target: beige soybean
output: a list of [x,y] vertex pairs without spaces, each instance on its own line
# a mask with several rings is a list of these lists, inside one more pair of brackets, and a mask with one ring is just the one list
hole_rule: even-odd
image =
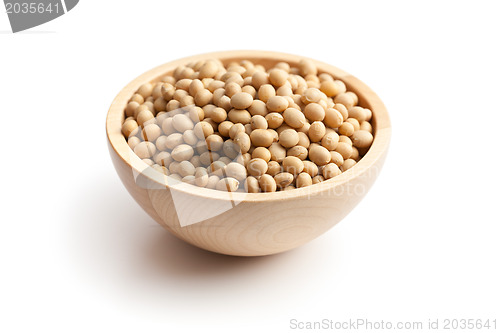
[[146,98],[152,95],[153,89],[153,85],[150,83],[146,83],[142,85],[141,85],[138,90],[137,93],[141,95],[144,98]]
[[268,168],[266,173],[274,177],[277,174],[282,171],[282,167],[279,162],[273,161],[269,161],[268,164]]
[[274,176],[274,179],[278,188],[282,189],[289,185],[293,182],[294,178],[294,175],[290,173],[286,172],[282,172],[277,174]]
[[250,154],[248,153],[244,153],[246,154],[239,154],[237,158],[236,159],[237,163],[239,163],[245,166],[246,167],[251,159],[252,158]]
[[238,189],[239,185],[239,181],[234,178],[228,177],[221,179],[217,182],[216,187],[217,190],[222,191],[234,192]]
[[238,83],[234,82],[229,82],[224,85],[224,89],[226,93],[226,96],[229,97],[229,101],[231,104],[231,98],[235,95],[241,92],[241,87]]
[[134,152],[139,158],[144,159],[152,157],[155,154],[156,150],[156,146],[151,142],[143,141],[136,145],[134,149]]
[[330,162],[331,158],[330,152],[324,147],[319,145],[316,145],[309,148],[309,159],[317,165],[320,166],[325,165]]
[[312,184],[315,184],[325,181],[324,177],[320,175],[316,175],[318,176],[313,177],[312,182]]
[[332,131],[327,133],[326,133],[321,140],[321,145],[330,151],[334,150],[337,146],[339,141],[339,136],[336,132]]
[[338,166],[334,163],[330,163],[326,165],[325,165],[322,170],[322,174],[325,179],[329,179],[339,175],[341,174],[341,171]]
[[242,87],[242,92],[247,93],[252,97],[252,101],[253,103],[253,99],[256,97],[257,93],[256,89],[252,86],[248,84],[250,83],[244,83],[247,84]]
[[146,164],[151,167],[152,166],[154,165],[154,161],[150,160],[152,159],[146,158],[141,160]]
[[213,152],[208,152],[208,151],[200,154],[200,161],[202,164],[203,165],[208,166],[215,161],[219,159],[219,155],[217,153]]
[[172,124],[175,129],[180,132],[184,132],[184,131],[193,129],[194,127],[193,121],[186,115],[184,114],[178,114],[173,116],[172,120]]
[[370,146],[372,144],[373,140],[373,135],[369,132],[365,130],[359,130],[354,132],[351,136],[351,138],[353,145],[354,146],[358,148],[366,148]]
[[267,103],[267,102],[269,99],[270,98],[276,96],[276,92],[273,86],[269,84],[265,84],[261,86],[260,87],[258,91],[258,97],[262,102]]
[[216,186],[220,179],[218,176],[214,175],[209,175],[207,182],[206,188],[212,189],[216,189]]
[[250,193],[290,190],[318,183],[335,176],[355,165],[358,160],[364,156],[373,142],[372,111],[358,105],[359,99],[355,92],[347,91],[345,83],[326,73],[319,73],[313,61],[306,59],[293,66],[285,62],[280,62],[270,69],[247,60],[234,61],[224,66],[220,60],[212,59],[193,62],[177,67],[172,74],[161,77],[159,82],[142,84],[124,107],[125,118],[121,130],[129,146],[143,162],[169,177],[169,181],[182,181],[202,187],[227,191],[238,191],[240,186]]
[[298,66],[300,71],[300,73],[302,76],[311,75],[316,75],[317,73],[317,69],[313,61],[312,61],[308,59],[304,59],[300,61]]
[[200,89],[194,96],[194,102],[197,106],[202,107],[212,102],[213,98],[213,94],[207,89]]
[[259,184],[262,191],[263,192],[275,192],[277,188],[276,182],[272,176],[267,174],[265,174],[261,176],[259,180]]
[[207,148],[211,151],[217,151],[221,150],[224,141],[221,136],[220,136],[217,134],[210,134],[206,139]]
[[283,124],[284,120],[282,114],[275,112],[271,112],[273,113],[268,113],[265,117],[266,120],[268,124],[268,127],[272,129],[275,129],[279,127]]
[[256,71],[252,76],[252,85],[253,85],[255,89],[259,89],[262,85],[267,84],[269,83],[268,74],[262,71]]
[[141,142],[143,141],[137,137],[133,136],[134,137],[130,137],[127,142],[129,146],[132,150]]
[[[360,152],[359,152],[358,148],[357,148],[353,146],[350,148],[352,148],[352,152],[350,158],[351,159],[356,160],[354,161],[358,161],[360,156]],[[362,149],[367,149],[365,148],[359,148]],[[364,153],[366,153],[365,151]]]
[[141,95],[137,93],[136,93],[131,97],[130,102],[134,102],[139,104],[139,105],[144,103],[145,101],[144,97]]
[[283,113],[283,117],[286,124],[293,128],[301,128],[306,122],[305,116],[304,115],[300,110],[293,108],[287,108]]
[[373,132],[373,128],[370,122],[368,121],[364,121],[360,123],[360,130],[362,130],[367,131],[371,133]]
[[225,84],[223,81],[217,80],[211,80],[206,88],[212,92],[213,94],[217,89],[222,88],[226,85]]
[[302,146],[306,148],[309,148],[310,144],[310,140],[308,136],[305,132],[300,132],[299,130],[298,134],[299,136],[299,140],[297,144],[298,145]]
[[206,187],[208,183],[209,179],[208,172],[203,168],[197,168],[197,169],[194,175],[195,177],[194,184],[200,187]]
[[234,139],[238,133],[243,132],[245,132],[245,128],[243,124],[237,123],[235,124],[233,124],[229,130],[228,134],[231,139]]
[[342,104],[335,104],[332,108],[340,112],[342,116],[344,122],[348,117],[348,111],[346,107]]
[[126,138],[130,138],[129,137],[137,134],[138,130],[138,126],[139,126],[135,120],[128,120],[124,122],[122,126],[122,132]]
[[279,144],[284,147],[287,148],[293,147],[297,145],[299,141],[299,135],[296,130],[292,129],[287,129],[282,131],[279,135]]
[[284,159],[286,156],[286,149],[277,142],[273,142],[269,148],[268,148],[271,154],[271,160],[281,163]]
[[188,130],[183,133],[183,141],[187,144],[191,146],[195,146],[197,144],[198,140],[198,139],[193,130]]
[[358,98],[357,94],[351,91],[347,91],[346,94],[350,96],[353,100],[354,105],[358,104],[359,99]]
[[344,159],[349,159],[352,153],[352,146],[347,143],[343,142],[339,142],[335,150],[336,151],[341,154]]
[[247,167],[248,173],[249,175],[257,177],[261,176],[266,173],[268,166],[267,162],[264,160],[260,158],[252,158],[248,163]]
[[287,72],[281,69],[276,68],[269,70],[269,80],[272,85],[276,87],[280,87],[285,84],[286,81],[287,83],[288,74]]
[[260,188],[259,181],[255,178],[256,177],[250,176],[246,178],[244,185],[245,191],[249,193],[256,193],[260,192]]
[[251,114],[246,110],[233,109],[228,112],[228,119],[234,123],[249,124],[251,120]]
[[205,87],[201,80],[197,79],[194,79],[190,84],[188,90],[189,94],[192,96],[196,96],[196,94],[200,91],[205,89]]
[[227,111],[231,110],[230,97],[223,95],[218,101],[216,105],[226,110]]
[[244,109],[249,108],[253,101],[253,96],[245,92],[239,92],[234,94],[231,98],[231,106],[236,109]]
[[270,132],[265,129],[256,129],[251,132],[250,137],[252,144],[256,147],[269,147],[273,142],[273,138]]
[[249,123],[244,125],[245,131],[246,134],[250,136],[251,133],[253,129],[252,128],[250,124]]
[[134,116],[137,108],[140,106],[140,103],[139,103],[135,101],[130,101],[127,105],[127,106],[125,110],[125,115],[128,117]]
[[224,141],[222,149],[224,155],[232,160],[233,159],[237,158],[240,153],[240,149],[238,145],[231,139],[227,139],[229,140]]
[[331,128],[337,128],[343,124],[344,119],[342,115],[339,111],[334,108],[329,108],[325,110],[325,114],[324,123]]
[[297,157],[293,156],[288,156],[283,159],[283,163],[282,164],[285,171],[290,173],[296,175],[302,172],[304,168],[304,164],[303,164],[302,160]]
[[189,161],[196,167],[194,168],[202,167],[202,162],[201,164],[200,156],[198,155],[194,155]]
[[320,142],[325,135],[326,133],[326,129],[324,123],[320,121],[314,121],[311,125],[308,132],[309,136],[311,142]]
[[266,119],[266,118],[261,115],[253,115],[250,122],[252,129],[267,129],[268,127],[268,123]]
[[254,115],[258,115],[265,116],[268,114],[268,110],[266,104],[266,103],[261,100],[254,100],[248,110],[252,116]]
[[350,123],[346,121],[339,127],[339,133],[346,136],[351,136],[354,132],[355,131],[354,126]]
[[162,131],[158,125],[154,124],[147,124],[142,131],[142,136],[145,141],[148,141],[153,142],[161,135]]
[[208,123],[204,121],[201,121],[195,125],[194,130],[195,135],[201,140],[205,138],[214,133],[214,130],[212,126]]
[[180,162],[178,168],[178,172],[181,177],[192,176],[194,176],[195,172],[196,171],[194,166],[190,161],[184,160]]
[[177,131],[173,126],[173,119],[170,117],[169,117],[165,119],[164,120],[161,125],[162,129],[162,130],[167,136],[171,134],[176,133]]
[[303,172],[304,172],[308,173],[311,177],[315,177],[318,173],[319,169],[317,165],[314,163],[308,160],[304,160],[303,162],[304,166]]
[[366,120],[368,115],[364,108],[363,108],[359,106],[354,106],[350,108],[349,107],[348,114],[349,118],[353,118],[357,119],[360,123]]
[[293,91],[291,87],[287,85],[284,85],[282,86],[276,90],[276,94],[279,96],[284,96],[289,101],[289,105],[295,103],[293,99],[294,98],[288,98],[286,97],[290,97],[293,95]]
[[320,104],[316,103],[310,103],[305,106],[304,110],[304,114],[308,120],[312,122],[315,121],[322,121],[325,117],[325,110]]
[[218,107],[211,110],[210,115],[210,119],[217,123],[220,123],[226,120],[228,116],[228,115],[225,109]]
[[281,69],[287,72],[287,74],[290,70],[290,65],[288,63],[284,62],[280,62],[278,63],[273,67],[280,69]]
[[356,161],[352,159],[347,159],[342,165],[340,168],[344,173],[346,171],[353,167],[356,163]]
[[202,79],[205,78],[212,78],[215,76],[219,69],[219,67],[215,61],[208,60],[202,67],[201,67],[198,74],[198,78]]
[[[161,135],[155,142],[155,144],[157,148],[159,151],[163,151],[167,149],[166,143],[168,142],[168,137],[165,135]],[[129,141],[130,143],[130,138]]]
[[339,142],[343,142],[348,144],[348,145],[352,146],[352,141],[348,136],[344,135],[340,135],[339,138]]
[[167,136],[167,137],[165,140],[164,145],[169,149],[173,149],[181,144],[185,143],[184,142],[183,139],[183,135],[180,133],[174,133],[172,134]]
[[279,139],[279,135],[277,131],[273,129],[267,129],[267,130],[271,135],[273,139],[273,142],[277,142]]
[[251,155],[252,158],[259,158],[264,160],[268,163],[271,159],[271,154],[269,150],[267,148],[263,147],[256,147],[253,151]]
[[340,91],[339,86],[334,81],[326,80],[328,81],[323,81],[320,85],[320,89],[325,95],[329,97],[333,97],[337,95]]
[[194,155],[194,151],[192,147],[188,145],[184,144],[182,144],[177,146],[172,150],[171,155],[174,160],[180,162],[180,161],[189,160]]
[[138,125],[142,127],[146,124],[154,120],[154,116],[152,112],[149,110],[143,110],[136,117]]
[[266,104],[268,110],[272,112],[282,112],[286,110],[288,108],[289,104],[288,100],[285,97],[281,96],[273,96],[268,99],[268,100]]
[[307,158],[308,154],[308,149],[302,146],[297,145],[287,150],[287,156],[293,156],[297,157],[302,160],[304,160]]
[[322,94],[320,90],[316,88],[309,88],[305,90],[303,96],[302,94],[301,101],[305,104],[314,103],[318,103],[322,98]]
[[207,171],[211,174],[218,175],[216,176],[222,177],[224,174],[224,169],[226,165],[223,161],[218,160],[213,162],[207,167]]
[[224,121],[220,123],[219,122],[218,129],[219,134],[225,137],[229,137],[229,132],[231,128],[231,127],[235,124],[230,121]]
[[299,174],[296,179],[296,188],[300,188],[312,185],[312,178],[308,173],[304,172],[303,172]]
[[237,179],[239,181],[244,181],[247,175],[246,168],[242,165],[238,163],[234,162],[230,162],[230,163],[226,165],[224,170],[227,176],[230,177]]
[[340,167],[344,162],[344,158],[343,157],[339,152],[335,151],[330,151],[331,158],[331,162],[335,164]]

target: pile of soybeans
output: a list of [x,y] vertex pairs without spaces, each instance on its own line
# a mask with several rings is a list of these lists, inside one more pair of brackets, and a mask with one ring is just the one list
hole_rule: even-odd
[[253,193],[287,190],[309,186],[332,178],[353,167],[368,150],[373,141],[372,110],[358,106],[358,95],[348,90],[343,82],[326,73],[319,73],[313,61],[303,59],[296,67],[282,61],[269,68],[245,60],[224,65],[219,60],[211,59],[180,66],[170,75],[163,76],[158,82],[143,84],[131,98],[126,107],[122,132],[134,153],[148,165],[174,180],[212,189]]

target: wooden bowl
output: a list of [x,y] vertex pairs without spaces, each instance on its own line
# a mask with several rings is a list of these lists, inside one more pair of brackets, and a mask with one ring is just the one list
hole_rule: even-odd
[[281,61],[295,65],[304,57],[273,52],[257,51],[229,51],[194,56],[170,62],[150,70],[129,83],[115,98],[109,110],[106,121],[106,127],[110,154],[118,175],[131,195],[150,216],[178,238],[203,249],[224,254],[242,256],[258,256],[278,253],[295,248],[321,235],[340,221],[359,203],[376,179],[383,165],[390,139],[390,120],[386,109],[379,97],[361,81],[336,67],[314,60],[319,72],[328,73],[345,83],[349,91],[355,92],[359,98],[359,105],[372,109],[373,115],[374,142],[368,152],[355,166],[338,176],[318,184],[294,190],[269,193],[231,193],[196,187],[188,184],[177,184],[167,177],[149,167],[132,152],[121,132],[121,125],[124,119],[124,109],[133,93],[144,83],[157,81],[163,76],[171,73],[178,65],[209,58],[218,58],[225,64],[246,59],[263,65],[267,68]]

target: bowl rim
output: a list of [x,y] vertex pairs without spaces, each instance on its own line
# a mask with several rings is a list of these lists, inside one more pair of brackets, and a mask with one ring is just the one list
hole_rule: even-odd
[[[380,159],[384,157],[390,142],[391,130],[390,118],[385,106],[379,97],[362,81],[335,66],[307,57],[278,52],[254,50],[235,50],[206,53],[183,58],[168,62],[152,69],[140,75],[125,86],[114,99],[108,111],[106,119],[106,130],[108,143],[120,159],[136,174],[141,174],[154,183],[154,189],[166,188],[187,193],[194,196],[234,202],[246,202],[275,201],[287,199],[301,198],[320,194],[325,191],[330,191],[356,178],[367,171]],[[354,91],[365,106],[371,108],[374,125],[374,140],[368,151],[353,167],[337,176],[320,183],[309,186],[288,191],[257,193],[227,192],[211,189],[203,188],[185,183],[175,182],[175,187],[169,186],[169,178],[150,167],[132,152],[121,131],[121,125],[124,118],[124,109],[130,98],[143,83],[153,82],[180,65],[215,57],[223,62],[228,62],[246,59],[257,61],[261,59],[267,59],[273,62],[283,61],[292,64],[296,64],[301,60],[306,59],[314,62],[320,73],[325,72],[344,82],[349,90]]]

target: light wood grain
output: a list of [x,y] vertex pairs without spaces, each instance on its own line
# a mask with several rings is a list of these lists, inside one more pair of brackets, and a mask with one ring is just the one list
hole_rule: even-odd
[[[247,59],[268,67],[280,61],[296,64],[305,57],[273,52],[259,51],[229,51],[194,56],[164,64],[143,74],[131,82],[117,95],[108,112],[106,126],[110,154],[118,175],[131,195],[150,216],[177,237],[206,250],[230,255],[247,256],[269,255],[293,249],[321,235],[340,221],[354,208],[369,190],[382,168],[390,141],[390,120],[385,106],[376,94],[361,81],[336,67],[314,60],[320,72],[325,72],[345,82],[348,89],[358,95],[360,105],[371,109],[373,113],[374,141],[369,151],[354,167],[336,177],[316,185],[291,191],[270,193],[229,193],[190,186],[181,187],[169,186],[167,178],[146,166],[129,148],[120,128],[124,118],[124,109],[129,99],[142,83],[158,81],[160,77],[170,73],[179,65],[202,59],[217,58],[225,63]],[[210,215],[210,208],[229,207],[222,213],[186,227],[180,226],[179,217],[197,219],[204,214]]]

